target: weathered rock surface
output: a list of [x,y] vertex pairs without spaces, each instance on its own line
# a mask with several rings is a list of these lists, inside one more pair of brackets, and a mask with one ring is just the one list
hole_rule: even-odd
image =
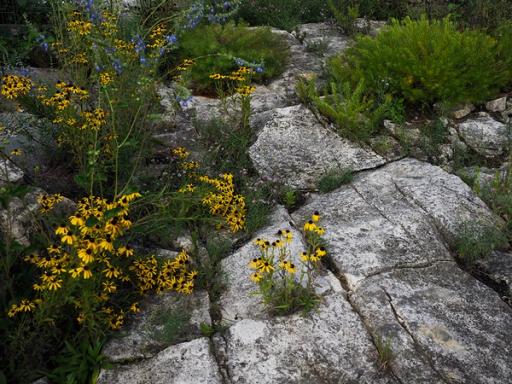
[[503,154],[508,146],[510,138],[506,125],[493,119],[489,116],[484,114],[483,116],[469,119],[458,125],[458,130],[465,143],[480,154],[486,157],[495,157]]
[[474,195],[469,187],[458,178],[445,172],[438,167],[411,159],[405,159],[387,165],[377,170],[359,175],[352,184],[341,188],[329,194],[316,197],[313,201],[292,215],[297,222],[316,210],[322,213],[331,256],[335,264],[345,276],[352,289],[365,277],[401,266],[425,265],[442,260],[452,260],[444,240],[453,240],[460,225],[467,220],[497,220],[490,212],[483,202]]
[[322,54],[327,57],[334,55],[347,48],[351,39],[347,36],[341,33],[339,29],[332,25],[327,23],[310,23],[306,24],[303,24],[298,27],[298,35],[303,37],[304,43],[307,47],[313,45],[318,45],[320,44],[325,46],[325,50]]
[[220,372],[214,357],[210,350],[210,343],[208,338],[201,338],[188,342],[169,347],[150,359],[129,365],[119,366],[112,369],[105,369],[101,372],[97,382],[99,384],[112,384],[116,383],[131,384],[167,384],[171,383],[182,384],[218,384],[222,383]]
[[17,183],[22,180],[24,176],[24,172],[18,167],[10,161],[6,159],[0,159],[0,188],[8,184],[12,184]]
[[384,163],[385,159],[375,153],[370,149],[363,148],[339,136],[330,130],[324,127],[306,107],[299,105],[275,110],[272,117],[265,125],[249,152],[254,165],[262,177],[277,180],[291,187],[300,188],[314,188],[316,183],[321,176],[332,169],[349,169],[356,171],[375,167]]
[[486,109],[491,112],[504,112],[507,108],[507,98],[506,96],[487,102],[486,105]]
[[[200,328],[201,324],[211,325],[211,321],[209,313],[209,301],[208,294],[203,291],[197,291],[188,296],[185,296],[170,292],[146,298],[141,307],[141,312],[132,320],[131,324],[124,328],[118,337],[112,338],[103,349],[103,353],[109,361],[116,363],[131,362],[139,359],[151,357],[168,346],[170,342],[165,334],[165,323],[173,321],[180,323],[179,330],[175,330],[176,334],[171,335],[173,343],[200,337]],[[190,314],[190,317],[183,317],[183,314]]]
[[214,342],[218,355],[230,378],[230,382],[244,384],[252,383],[256,384],[329,383],[351,383],[355,384],[386,383],[396,382],[378,371],[376,353],[371,340],[362,323],[345,298],[342,291],[325,297],[318,310],[305,317],[298,315],[270,320],[260,320],[244,319],[231,326],[225,335],[215,337]]
[[512,304],[512,252],[493,251],[487,258],[477,261],[476,264],[481,275],[487,279],[491,280],[495,285],[500,294],[504,295],[503,299],[508,301],[511,306]]
[[458,268],[454,262],[438,262],[424,268],[401,268],[366,279],[350,298],[372,331],[383,339],[389,341],[394,355],[392,366],[394,372],[403,383],[503,383],[508,381],[512,372],[512,308],[503,302],[495,292]]
[[467,116],[472,112],[475,110],[475,106],[471,104],[465,104],[453,109],[450,114],[452,115],[450,116],[456,119],[461,119]]

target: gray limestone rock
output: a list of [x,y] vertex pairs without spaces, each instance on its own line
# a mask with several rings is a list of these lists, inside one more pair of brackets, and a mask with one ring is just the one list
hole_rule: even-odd
[[351,296],[351,300],[372,332],[389,341],[394,358],[392,364],[393,371],[402,383],[451,383],[458,384],[477,383],[494,384],[507,382],[512,374],[512,309],[500,299],[495,292],[458,268],[454,262],[438,262],[426,267],[400,268],[366,279]]
[[[118,363],[131,362],[139,359],[152,357],[171,343],[196,338],[201,335],[200,328],[201,324],[211,325],[211,320],[209,314],[209,301],[208,294],[203,291],[196,291],[186,296],[173,292],[169,292],[145,298],[141,306],[141,312],[122,330],[118,336],[109,340],[102,352],[110,362]],[[171,335],[166,334],[169,322],[174,322],[179,326]]]
[[486,103],[486,109],[491,112],[504,112],[507,108],[507,97],[505,96],[500,98],[490,101]]
[[306,107],[299,105],[285,108],[275,109],[271,119],[266,123],[249,152],[254,165],[262,177],[277,180],[291,187],[298,188],[313,188],[320,177],[328,171],[336,168],[343,169],[350,169],[356,171],[375,167],[385,163],[385,159],[375,153],[370,148],[365,148],[340,137],[330,130],[324,127]]
[[203,337],[187,342],[171,346],[157,354],[155,357],[128,365],[118,366],[111,369],[103,369],[100,374],[97,381],[98,384],[166,384],[172,383],[179,384],[221,384],[222,380],[219,369],[216,363],[214,355],[210,352],[210,343],[208,339]]
[[269,320],[244,319],[232,325],[224,335],[215,337],[214,341],[219,359],[229,374],[230,382],[240,384],[258,384],[333,383],[362,384],[395,383],[395,381],[378,370],[376,352],[370,337],[359,318],[347,301],[343,292],[326,295],[317,310],[305,317],[297,315]]
[[341,33],[340,30],[333,25],[328,23],[310,23],[306,24],[298,25],[297,31],[299,36],[304,36],[304,44],[307,46],[318,44],[325,46],[324,56],[328,57],[337,54],[346,49],[351,41],[350,37]]
[[470,119],[458,125],[458,130],[465,143],[480,154],[486,157],[495,157],[503,154],[508,146],[510,139],[508,130],[506,125],[493,119],[489,115],[485,115]]
[[24,172],[18,167],[10,161],[6,159],[0,159],[0,188],[8,184],[12,184],[20,182],[24,176]]
[[366,277],[401,266],[414,266],[423,265],[442,260],[452,260],[445,240],[453,243],[460,226],[468,220],[486,220],[491,223],[498,221],[481,200],[474,195],[469,187],[456,176],[447,173],[438,167],[411,159],[404,159],[385,166],[377,170],[367,172],[356,177],[353,183],[328,194],[315,197],[312,201],[293,215],[294,221],[300,221],[316,210],[322,214],[330,256],[337,267],[344,275],[351,289]]
[[453,109],[450,113],[451,117],[455,118],[456,119],[461,119],[467,116],[472,112],[475,110],[475,106],[471,104],[465,104]]
[[477,261],[476,264],[479,274],[487,280],[492,281],[495,285],[497,290],[504,296],[503,299],[508,301],[512,306],[512,252],[493,251],[487,258]]

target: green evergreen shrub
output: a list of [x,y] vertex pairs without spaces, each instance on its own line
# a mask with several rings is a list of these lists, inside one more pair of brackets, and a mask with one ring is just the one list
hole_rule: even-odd
[[315,0],[243,0],[238,15],[242,19],[251,25],[266,25],[290,31],[299,24],[324,21],[328,13],[327,2]]
[[499,57],[498,50],[499,45],[496,39],[482,32],[474,30],[459,31],[450,19],[430,21],[423,17],[417,21],[407,18],[402,21],[393,20],[391,24],[375,37],[362,36],[358,38],[356,44],[345,52],[339,62],[338,75],[354,84],[364,80],[367,90],[384,89],[396,97],[402,98],[409,104],[431,104],[441,102],[450,105],[462,102],[481,102],[493,96],[506,83],[503,59]]

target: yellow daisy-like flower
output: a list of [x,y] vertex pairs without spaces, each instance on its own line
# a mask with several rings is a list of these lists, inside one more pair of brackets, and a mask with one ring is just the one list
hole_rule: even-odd
[[256,272],[254,272],[250,277],[251,280],[256,283],[260,282],[263,278],[263,277],[260,273]]
[[293,233],[289,229],[285,229],[283,230],[279,230],[277,234],[281,237],[283,238],[286,243],[290,243],[292,241],[293,237]]
[[112,281],[108,281],[102,283],[104,291],[110,293],[114,293],[117,291],[117,287]]
[[256,270],[260,268],[260,267],[263,262],[261,258],[253,258],[249,264],[249,267]]
[[289,261],[285,260],[286,261],[282,261],[279,265],[280,268],[287,271],[287,272],[291,274],[295,274],[296,272],[296,268],[294,264]]
[[310,256],[307,252],[303,251],[300,255],[300,259],[304,262],[306,262],[310,261]]
[[34,303],[28,300],[24,299],[19,303],[18,307],[18,311],[21,312],[30,312],[34,310],[36,306],[35,305]]
[[304,231],[315,231],[317,227],[313,220],[310,220],[304,224]]
[[69,231],[69,229],[67,227],[63,226],[58,226],[55,231],[55,234],[60,235],[67,235]]
[[9,153],[13,156],[21,156],[23,153],[21,149],[20,148],[16,148],[14,149]]
[[139,303],[137,302],[133,302],[135,303],[132,303],[129,309],[130,312],[134,313],[138,313],[140,312]]
[[85,248],[87,249],[80,249],[78,252],[78,256],[80,259],[84,264],[88,264],[94,261],[94,253],[93,249],[89,248]]
[[312,216],[312,218],[311,218],[313,222],[317,222],[319,221],[321,217],[319,212],[317,211],[315,211]]
[[323,227],[317,226],[317,228],[313,231],[320,236],[323,236],[321,235],[325,234],[325,229]]
[[274,268],[268,261],[263,261],[260,266],[259,269],[260,272],[266,272],[264,273],[271,272],[275,269]]
[[119,248],[118,249],[117,251],[120,256],[129,257],[133,256],[134,254],[134,249],[129,246],[123,246]]
[[327,252],[324,246],[320,247],[315,250],[315,254],[320,257],[326,256]]

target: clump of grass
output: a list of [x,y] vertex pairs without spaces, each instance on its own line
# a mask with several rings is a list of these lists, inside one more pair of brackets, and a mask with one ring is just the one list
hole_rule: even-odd
[[467,264],[472,264],[476,261],[489,256],[495,249],[503,247],[507,244],[507,238],[501,230],[495,226],[487,223],[479,222],[469,222],[462,225],[456,238],[455,243],[455,248],[461,260],[462,261]]
[[346,184],[352,182],[354,175],[351,170],[347,170],[333,169],[325,174],[318,182],[318,189],[320,193],[327,193],[332,191]]
[[152,336],[161,343],[170,344],[176,341],[183,333],[187,327],[191,315],[182,311],[162,309],[152,315],[150,322],[152,329]]
[[379,364],[379,368],[382,370],[387,371],[391,369],[391,364],[394,358],[394,354],[391,345],[391,338],[382,339],[379,335],[374,340],[378,355]]

